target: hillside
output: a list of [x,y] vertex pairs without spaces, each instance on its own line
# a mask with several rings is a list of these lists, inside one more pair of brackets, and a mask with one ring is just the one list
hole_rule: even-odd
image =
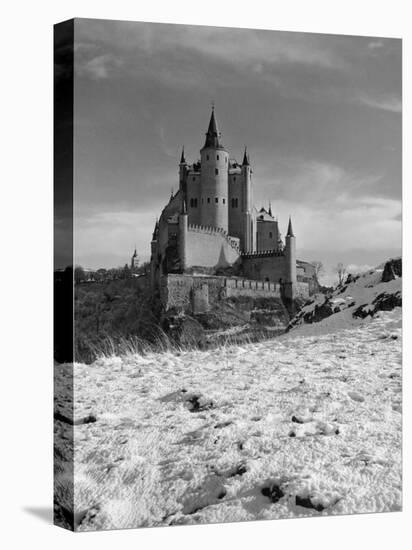
[[[401,279],[382,282],[383,271],[376,270],[344,286],[329,299],[332,305],[341,309],[318,323],[304,324],[277,338],[263,342],[208,350],[102,358],[89,365],[75,364],[75,423],[74,428],[58,412],[62,405],[56,402],[56,431],[59,457],[64,455],[64,434],[74,429],[76,486],[75,505],[75,525],[79,531],[133,527],[391,511],[401,510],[401,355],[402,351],[401,308],[396,306],[390,311],[374,311],[372,306],[383,301],[382,295],[399,296]],[[58,484],[63,495],[67,494],[71,467],[63,460],[59,465]],[[56,365],[56,379],[61,388],[70,377],[72,365]],[[317,309],[307,304],[304,316]],[[356,311],[373,314],[357,316]]]
[[343,285],[339,286],[329,295],[319,294],[305,304],[289,324],[289,330],[300,326],[316,323],[312,329],[306,328],[306,333],[322,332],[326,330],[355,327],[364,319],[371,319],[381,311],[391,311],[395,307],[402,307],[402,260],[398,258],[390,260],[374,269],[360,275],[353,276],[349,275]]
[[125,340],[136,341],[140,339],[149,342],[156,340],[159,334],[157,308],[152,302],[148,287],[148,278],[143,276],[138,278],[131,278],[108,281],[78,284],[75,287],[75,324],[74,328],[75,356],[78,361],[91,362],[96,359],[97,355],[111,346],[113,350],[119,349]]

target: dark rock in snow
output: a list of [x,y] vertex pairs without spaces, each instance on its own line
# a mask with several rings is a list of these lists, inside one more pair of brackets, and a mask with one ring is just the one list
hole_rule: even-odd
[[401,257],[396,259],[392,259],[386,262],[382,275],[382,282],[388,282],[398,277],[402,277],[402,261]]
[[276,484],[272,484],[272,485],[265,487],[264,486],[261,490],[262,495],[269,498],[273,504],[277,502],[285,495],[284,491],[280,488],[280,486]]
[[57,410],[54,414],[54,419],[68,424],[71,425],[77,425],[93,423],[97,421],[96,417],[92,414],[90,414],[84,417],[82,417],[75,419],[73,417],[69,417],[62,414],[58,411]]
[[295,500],[296,505],[301,506],[307,508],[313,509],[319,512],[323,511],[326,507],[323,504],[319,503],[314,504],[309,496],[305,497],[302,497],[298,495],[296,495]]

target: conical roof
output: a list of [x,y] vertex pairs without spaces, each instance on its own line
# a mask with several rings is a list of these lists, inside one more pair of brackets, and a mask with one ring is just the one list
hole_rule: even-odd
[[185,156],[184,151],[184,147],[182,147],[182,151],[181,155],[180,164],[186,164]]
[[243,160],[242,162],[242,166],[248,166],[249,164],[249,159],[247,153],[247,148],[245,147]]
[[214,109],[213,107],[211,115],[208,129],[206,135],[206,140],[203,148],[207,148],[224,149],[223,145],[221,142],[221,134],[219,131],[215,115]]
[[293,230],[292,226],[291,217],[289,217],[289,222],[288,226],[287,235],[288,236],[294,237]]

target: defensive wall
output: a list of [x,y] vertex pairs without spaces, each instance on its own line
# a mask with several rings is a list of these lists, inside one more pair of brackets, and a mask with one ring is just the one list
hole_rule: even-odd
[[[284,288],[281,284],[272,282],[221,276],[197,276],[182,274],[169,274],[162,277],[160,281],[160,297],[165,311],[174,308],[187,312],[198,313],[206,312],[217,302],[230,298],[248,297],[253,298],[270,298],[281,299]],[[296,296],[306,299],[309,295],[309,288],[307,283],[296,283]]]
[[239,239],[230,236],[223,230],[216,228],[191,224],[188,225],[185,240],[185,261],[186,267],[199,266],[218,268],[225,268],[234,264],[240,256]]
[[255,253],[248,253],[242,254],[242,263],[243,275],[247,278],[257,278],[261,280],[267,280],[274,283],[287,280],[287,262],[284,252],[279,252],[271,250]]

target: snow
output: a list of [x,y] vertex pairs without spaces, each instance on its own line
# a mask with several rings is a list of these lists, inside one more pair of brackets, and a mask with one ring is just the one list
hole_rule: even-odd
[[375,308],[373,302],[380,294],[394,294],[402,292],[402,278],[396,278],[388,282],[382,282],[382,269],[376,268],[358,276],[355,281],[344,285],[335,289],[330,299],[330,303],[341,310],[317,323],[305,325],[302,316],[305,314],[313,312],[317,306],[321,306],[325,301],[325,295],[321,294],[316,295],[311,301],[300,310],[300,319],[298,319],[294,331],[298,330],[301,335],[306,334],[306,335],[338,330],[353,327],[358,327],[371,319],[362,320],[353,316],[354,311],[363,305],[364,311],[371,311]]
[[[313,516],[401,510],[401,308],[363,320],[353,319],[350,307],[316,324],[301,326],[275,339],[241,346],[228,346],[213,350],[154,354],[101,359],[90,365],[74,364],[75,419],[95,415],[97,422],[74,425],[75,449],[75,511],[81,519],[77,530],[88,530]],[[382,291],[375,272],[348,286],[347,292],[356,302],[369,303]],[[400,281],[394,280],[384,286],[395,291]],[[63,485],[68,472],[59,473]]]

